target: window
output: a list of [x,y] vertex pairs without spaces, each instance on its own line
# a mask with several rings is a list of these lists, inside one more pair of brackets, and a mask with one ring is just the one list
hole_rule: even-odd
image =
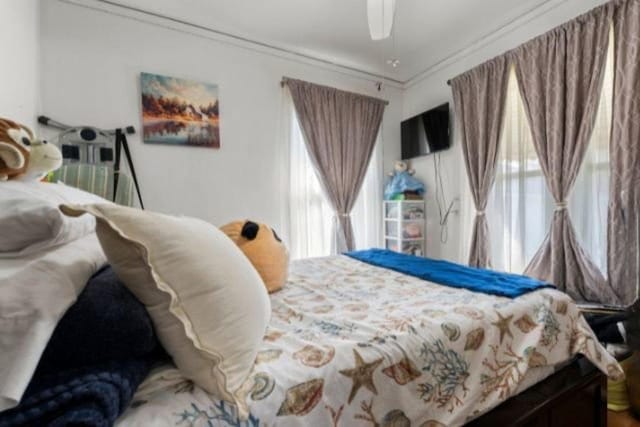
[[[300,126],[292,107],[288,113],[291,119],[289,132],[290,154],[290,170],[289,179],[290,191],[289,218],[290,226],[289,230],[290,250],[292,259],[323,256],[327,256],[335,252],[335,242],[333,242],[333,227],[334,215],[333,210],[323,191],[308,154]],[[357,200],[351,215],[353,225],[356,249],[362,249],[379,246],[381,238],[382,192],[382,155],[379,138],[373,153],[370,164]]]
[[550,226],[550,222],[554,207],[554,201],[547,189],[535,149],[524,105],[520,95],[515,70],[511,69],[509,78],[501,138],[494,186],[487,207],[490,232],[492,267],[498,270],[521,273],[540,246]]
[[[492,264],[494,269],[518,273],[522,273],[541,245],[549,230],[555,204],[546,184],[534,146],[528,121],[514,70],[511,70],[509,81],[495,183],[487,207],[487,212],[490,230]],[[613,50],[610,45],[605,71],[604,80],[594,131],[576,182],[569,199],[569,212],[577,235],[582,247],[601,270],[606,272],[606,234],[608,195],[609,163],[608,156],[613,93]]]

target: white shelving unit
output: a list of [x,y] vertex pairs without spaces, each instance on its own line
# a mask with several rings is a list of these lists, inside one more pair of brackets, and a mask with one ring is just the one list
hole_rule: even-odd
[[385,247],[390,250],[407,254],[421,256],[425,256],[425,223],[426,217],[425,204],[423,200],[399,200],[397,201],[383,201],[383,209],[384,227],[383,232],[385,239]]

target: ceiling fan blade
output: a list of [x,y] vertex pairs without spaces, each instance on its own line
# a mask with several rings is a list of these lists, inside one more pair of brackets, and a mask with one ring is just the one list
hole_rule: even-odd
[[369,29],[372,40],[381,40],[389,37],[391,33],[394,17],[396,5],[396,0],[367,0],[367,10]]

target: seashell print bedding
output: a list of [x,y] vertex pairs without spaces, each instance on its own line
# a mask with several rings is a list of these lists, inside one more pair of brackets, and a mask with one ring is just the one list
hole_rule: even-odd
[[554,367],[581,353],[601,370],[616,378],[622,375],[619,365],[600,345],[570,297],[555,289],[542,289],[515,299],[503,298],[442,286],[366,264],[344,256],[295,261],[292,265],[289,280],[283,290],[272,295],[272,318],[252,373],[243,387],[251,412],[248,420],[238,420],[234,406],[208,396],[201,390],[184,381],[174,369],[162,369],[148,379],[137,393],[134,403],[119,421],[118,426],[145,425],[198,426],[388,426],[458,426],[488,411],[513,395],[551,373]]

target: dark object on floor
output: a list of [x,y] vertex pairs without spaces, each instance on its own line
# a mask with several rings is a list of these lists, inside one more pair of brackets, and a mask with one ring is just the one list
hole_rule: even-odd
[[59,374],[50,374],[33,380],[18,407],[0,413],[0,427],[32,426],[82,426],[103,427],[112,426],[117,418],[128,406],[138,386],[148,374],[153,360],[140,358],[112,362],[97,366],[75,370],[69,370]]
[[59,372],[64,369],[85,367],[120,359],[134,358],[150,354],[159,346],[151,320],[145,308],[118,279],[111,267],[106,267],[94,275],[88,282],[75,303],[69,309],[58,324],[41,358],[36,375]]
[[623,324],[625,331],[627,344],[632,350],[636,351],[640,351],[640,312],[632,312],[634,313],[629,313],[629,317]]
[[585,318],[601,343],[610,344],[624,344],[624,339],[618,327],[618,323],[627,320],[629,316],[629,314],[625,312],[614,314],[601,314],[589,313],[585,314]]
[[606,376],[583,358],[578,358],[576,361],[520,394],[511,398],[493,410],[468,424],[473,427],[495,426],[568,427],[572,426],[589,427],[605,427],[607,418],[606,395]]
[[640,416],[640,351],[635,351],[629,359],[625,361],[625,372],[628,396],[632,411],[637,417]]

